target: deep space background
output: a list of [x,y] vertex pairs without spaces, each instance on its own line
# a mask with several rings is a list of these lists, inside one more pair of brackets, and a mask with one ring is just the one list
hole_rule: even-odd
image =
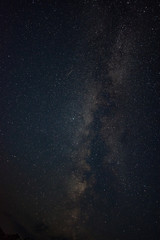
[[132,0],[124,1],[92,0],[68,1],[54,0],[50,1],[34,0],[8,1],[0,0],[0,7],[0,227],[7,233],[17,233],[24,238],[40,240],[58,239],[81,240],[154,240],[160,239],[159,227],[160,223],[160,173],[159,150],[160,146],[159,125],[160,110],[159,106],[160,54],[160,1],[142,1]]

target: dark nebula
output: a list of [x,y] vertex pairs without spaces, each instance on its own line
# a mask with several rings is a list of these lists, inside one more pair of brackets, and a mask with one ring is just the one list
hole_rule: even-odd
[[159,81],[160,76],[159,59],[160,47],[159,43],[160,29],[160,3],[156,0],[151,3],[143,1],[130,0],[126,1],[109,1],[93,0],[71,1],[44,1],[40,0],[8,1],[2,0],[0,4],[0,179],[0,226],[3,230],[0,234],[6,239],[16,236],[21,239],[52,240],[156,240],[160,239],[159,227],[160,222],[159,151]]

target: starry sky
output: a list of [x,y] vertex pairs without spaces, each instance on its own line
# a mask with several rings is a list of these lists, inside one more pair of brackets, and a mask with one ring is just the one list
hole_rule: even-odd
[[158,121],[160,114],[159,110],[160,46],[160,2],[156,0],[151,3],[134,0],[105,0],[58,1],[28,0],[7,1],[3,0],[0,3],[0,227],[8,234],[17,233],[24,238],[39,240],[85,240],[158,240],[160,236],[158,228],[160,222],[159,149],[160,139]]

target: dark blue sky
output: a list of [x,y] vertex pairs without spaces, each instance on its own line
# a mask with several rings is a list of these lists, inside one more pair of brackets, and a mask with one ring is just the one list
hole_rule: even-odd
[[114,1],[84,0],[79,2],[75,1],[35,1],[1,1],[0,6],[0,158],[0,225],[6,233],[17,233],[24,237],[39,240],[48,239],[97,240],[160,239],[158,230],[160,205],[159,172],[159,80],[160,76],[159,63],[159,34],[160,30],[159,15],[160,4],[156,1],[150,5],[142,1]]

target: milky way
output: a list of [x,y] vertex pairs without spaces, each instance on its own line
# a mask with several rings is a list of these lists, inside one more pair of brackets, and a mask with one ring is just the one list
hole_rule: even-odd
[[[94,33],[91,33],[91,37],[86,37],[88,52],[81,57],[80,60],[88,64],[86,72],[82,70],[82,76],[79,80],[84,82],[85,89],[83,107],[80,114],[82,119],[81,127],[75,130],[76,137],[78,131],[78,140],[73,148],[72,160],[74,165],[74,170],[71,176],[71,180],[69,192],[71,199],[75,201],[78,206],[78,209],[73,209],[73,216],[72,214],[72,209],[70,219],[73,218],[73,223],[80,228],[73,230],[75,236],[77,231],[82,231],[89,217],[87,206],[85,210],[86,212],[86,216],[80,213],[84,211],[81,206],[81,202],[86,196],[88,194],[95,198],[96,194],[93,186],[96,185],[97,177],[97,170],[95,170],[94,161],[98,158],[99,163],[95,163],[101,168],[104,168],[104,184],[108,187],[107,179],[105,179],[108,170],[110,171],[117,184],[116,188],[125,188],[128,183],[127,174],[126,158],[125,154],[124,145],[121,140],[125,130],[125,125],[127,124],[128,104],[128,99],[131,94],[130,72],[134,70],[133,52],[135,48],[135,43],[133,38],[133,34],[126,25],[119,26],[116,37],[110,52],[110,58],[106,60],[107,49],[105,49],[105,44],[107,36],[105,36],[105,24],[103,20],[95,26]],[[102,145],[102,142],[106,151],[96,148],[96,145]],[[89,36],[93,28],[86,30]],[[88,51],[94,45],[93,52]],[[92,147],[93,141],[95,145],[95,149]],[[92,19],[92,13],[90,12],[91,16]]]

